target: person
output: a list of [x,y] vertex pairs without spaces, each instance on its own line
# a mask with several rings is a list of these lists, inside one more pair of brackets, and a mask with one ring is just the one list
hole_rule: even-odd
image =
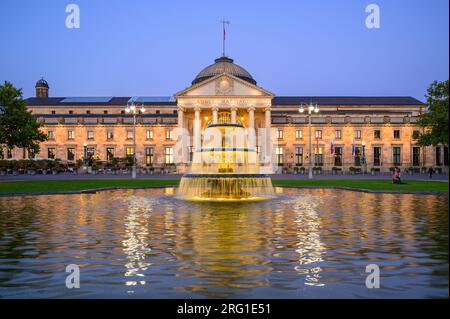
[[393,180],[393,184],[401,184],[400,172],[399,171],[396,167],[394,170],[394,171],[392,179]]
[[434,174],[434,169],[430,166],[428,170],[430,180],[431,178],[432,180],[433,172]]

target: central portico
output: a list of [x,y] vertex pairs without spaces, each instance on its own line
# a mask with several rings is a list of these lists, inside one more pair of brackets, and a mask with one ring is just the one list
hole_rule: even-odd
[[[215,63],[202,70],[192,82],[192,86],[176,94],[178,117],[178,141],[180,141],[183,152],[193,152],[200,149],[203,130],[208,124],[217,124],[224,119],[232,124],[241,124],[255,135],[258,128],[264,128],[266,142],[270,141],[271,115],[271,104],[274,94],[258,86],[250,73],[238,65],[233,63],[233,59],[223,56],[215,60]],[[261,150],[268,160],[270,156],[270,149]],[[193,139],[189,140],[183,136],[183,132]]]

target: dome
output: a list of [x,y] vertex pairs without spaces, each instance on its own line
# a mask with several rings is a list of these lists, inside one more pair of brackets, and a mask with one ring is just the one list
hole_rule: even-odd
[[223,56],[217,59],[216,59],[214,64],[210,65],[202,70],[196,77],[192,82],[192,85],[199,83],[207,79],[223,73],[227,73],[242,79],[255,85],[256,85],[256,81],[253,78],[250,73],[240,66],[233,63],[233,59]]
[[41,79],[37,81],[35,86],[36,88],[41,87],[49,88],[49,86],[47,82],[48,81],[45,81],[42,77]]

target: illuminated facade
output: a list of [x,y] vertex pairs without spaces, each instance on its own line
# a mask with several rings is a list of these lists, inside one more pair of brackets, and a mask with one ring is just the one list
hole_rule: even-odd
[[[419,115],[426,110],[426,105],[411,97],[374,97],[278,96],[260,87],[250,74],[231,59],[223,56],[201,71],[193,81],[191,86],[171,97],[127,97],[69,98],[49,96],[49,86],[45,80],[39,80],[36,85],[36,97],[26,99],[28,107],[43,125],[43,131],[48,134],[49,140],[41,144],[41,152],[35,158],[58,158],[64,161],[73,162],[83,157],[85,153],[103,161],[110,160],[114,157],[126,157],[136,152],[138,166],[171,167],[172,171],[185,172],[187,165],[174,163],[174,147],[179,137],[177,128],[183,128],[189,134],[189,138],[179,139],[189,158],[199,146],[205,126],[218,121],[220,115],[227,115],[231,123],[243,124],[247,128],[254,128],[257,136],[259,130],[270,128],[270,133],[265,136],[273,142],[272,155],[280,172],[303,172],[303,168],[308,166],[309,156],[308,115],[299,112],[300,105],[318,104],[320,111],[311,115],[312,149],[312,166],[323,171],[345,171],[360,169],[386,172],[395,166],[407,169],[412,167],[418,170],[424,167],[448,167],[448,147],[420,147],[415,145],[413,134],[420,129],[416,124]],[[123,110],[131,100],[144,105],[147,112],[137,115],[136,138],[136,151],[133,147],[133,118]],[[19,159],[28,156],[22,149],[5,150],[6,157]]]

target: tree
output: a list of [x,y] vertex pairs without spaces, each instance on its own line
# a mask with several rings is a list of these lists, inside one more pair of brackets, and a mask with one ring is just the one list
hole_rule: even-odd
[[22,89],[17,89],[9,82],[5,81],[4,85],[0,87],[0,144],[6,145],[10,149],[16,147],[28,150],[29,154],[33,155],[39,152],[40,148],[39,143],[47,140],[47,135],[40,131],[41,124],[36,121],[36,119],[26,107],[26,103],[22,96]]
[[435,81],[428,88],[426,97],[428,106],[429,106],[428,111],[421,115],[417,123],[423,128],[423,132],[413,137],[417,140],[417,144],[421,146],[427,146],[431,145],[436,146],[440,144],[447,146],[449,145],[449,80],[441,82]]

